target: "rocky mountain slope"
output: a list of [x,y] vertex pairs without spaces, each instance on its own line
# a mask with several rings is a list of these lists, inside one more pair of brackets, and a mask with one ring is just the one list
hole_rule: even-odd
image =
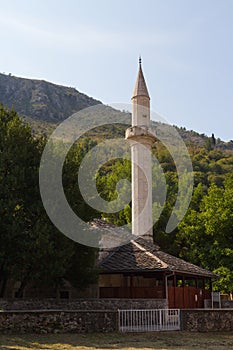
[[81,109],[102,103],[78,91],[74,88],[57,85],[43,80],[26,79],[4,74],[0,74],[0,102],[5,106],[9,108],[14,108],[22,117],[26,117],[31,119],[49,123],[56,123],[60,122]]
[[[4,74],[0,74],[0,102],[6,107],[15,109],[23,119],[24,119],[31,125],[34,132],[39,133],[50,134],[56,125],[74,113],[91,106],[98,105],[102,105],[101,112],[109,116],[109,120],[122,120],[123,117],[130,124],[130,117],[129,113],[125,113],[115,110],[108,106],[104,106],[101,102],[90,97],[78,91],[74,88],[54,84],[43,80],[27,79]],[[187,145],[196,145],[202,147],[211,142],[212,138],[203,134],[199,134],[194,131],[189,131],[184,128],[177,128],[177,130]],[[228,142],[224,142],[217,138],[215,147],[223,149],[233,149],[233,141]],[[108,135],[114,133],[114,127],[111,131],[107,130]],[[124,135],[125,126],[122,126],[121,134]],[[98,112],[94,112],[97,113],[92,119],[98,118]]]

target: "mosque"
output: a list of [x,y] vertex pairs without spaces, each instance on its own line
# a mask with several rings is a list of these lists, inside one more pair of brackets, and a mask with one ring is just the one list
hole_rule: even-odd
[[[166,308],[203,308],[206,300],[211,300],[212,280],[218,277],[211,272],[166,253],[160,250],[153,240],[152,207],[152,175],[151,152],[152,144],[156,142],[156,136],[150,128],[150,98],[143,73],[141,59],[140,57],[138,73],[132,99],[132,126],[126,130],[126,140],[131,148],[132,178],[132,235],[137,238],[126,244],[110,250],[99,262],[100,273],[99,278],[99,298],[162,299]],[[96,226],[100,228],[107,224],[101,223],[96,220]]]
[[[212,282],[217,276],[211,272],[194,265],[164,252],[153,242],[152,203],[152,170],[151,147],[157,141],[155,132],[150,128],[150,99],[142,69],[141,59],[140,58],[138,74],[132,98],[132,126],[126,130],[125,139],[129,143],[131,150],[132,178],[132,231],[127,238],[127,243],[110,249],[104,250],[99,254],[98,266],[99,272],[98,284],[89,288],[81,296],[85,298],[90,297],[120,299],[157,299],[160,307],[165,308],[204,308],[206,300],[211,300]],[[73,299],[80,298],[80,290],[73,287],[69,281],[65,280],[64,285],[56,289],[52,289],[31,285],[25,288],[23,298],[34,298],[39,296],[43,298]],[[118,240],[122,233],[121,229],[102,220],[96,219],[89,225],[99,232],[101,237],[105,235],[108,241],[113,239]],[[13,285],[9,287],[7,298],[18,298],[17,293],[20,283],[12,281]]]

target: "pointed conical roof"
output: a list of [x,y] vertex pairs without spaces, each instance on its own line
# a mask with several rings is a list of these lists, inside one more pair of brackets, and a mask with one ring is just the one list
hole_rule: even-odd
[[135,85],[135,86],[132,98],[136,97],[137,96],[147,96],[149,99],[149,95],[146,84],[142,69],[141,62],[141,58],[139,58],[139,70],[137,78]]

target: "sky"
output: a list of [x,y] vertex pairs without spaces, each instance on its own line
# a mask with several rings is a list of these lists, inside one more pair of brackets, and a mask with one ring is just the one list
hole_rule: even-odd
[[116,103],[130,103],[138,68],[138,55],[142,56],[143,69],[151,99],[151,108],[163,115],[169,123],[212,136],[212,134],[226,141],[233,139],[233,0],[78,0],[0,0],[0,72],[22,77],[42,79],[52,82],[72,87],[107,104]]

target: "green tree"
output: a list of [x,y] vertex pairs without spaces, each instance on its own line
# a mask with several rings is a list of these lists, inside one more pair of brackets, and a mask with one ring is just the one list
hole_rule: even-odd
[[[1,218],[0,223],[0,297],[4,296],[7,283],[10,279],[21,282],[17,293],[20,298],[25,287],[32,282],[36,285],[56,286],[62,283],[63,279],[68,273],[73,265],[73,271],[78,273],[79,278],[83,285],[92,279],[93,274],[90,270],[95,255],[95,251],[77,244],[67,238],[56,229],[48,218],[41,201],[39,190],[38,172],[41,154],[46,140],[34,138],[28,125],[24,125],[15,112],[6,110],[0,105],[0,214]],[[69,188],[73,185],[74,175],[72,171],[72,164],[81,160],[81,150],[77,160],[71,154],[68,174],[64,176]],[[87,257],[85,263],[83,257]]]
[[[131,166],[129,161],[125,159],[115,159],[102,166],[100,169],[96,179],[97,187],[100,196],[105,200],[110,202],[118,198],[117,185],[120,180],[125,179],[131,182]],[[118,212],[114,212],[114,207],[113,209],[113,213],[102,213],[101,216],[106,219],[110,222],[116,225],[123,225],[131,223],[131,208],[129,203],[123,209]],[[127,184],[125,184],[121,189],[122,193],[126,192],[126,188]]]
[[204,196],[200,204],[199,210],[190,209],[186,217],[179,226],[179,231],[177,238],[181,248],[181,254],[189,260],[219,274],[220,278],[216,285],[222,292],[232,292],[232,279],[233,271],[232,267],[233,255],[233,236],[232,232],[233,224],[233,176],[229,174],[224,182],[224,188],[219,188],[214,184],[210,186],[207,195]]
[[[35,191],[36,181],[36,171],[38,168],[40,143],[32,138],[30,128],[22,123],[14,111],[7,111],[0,105],[0,190],[1,196],[0,201],[1,225],[0,230],[1,234],[0,239],[0,265],[1,287],[0,295],[3,297],[7,281],[11,277],[17,275],[23,270],[22,257],[29,254],[28,240],[25,239],[35,226],[35,210],[35,203],[33,199]],[[15,268],[18,264],[19,269]]]

